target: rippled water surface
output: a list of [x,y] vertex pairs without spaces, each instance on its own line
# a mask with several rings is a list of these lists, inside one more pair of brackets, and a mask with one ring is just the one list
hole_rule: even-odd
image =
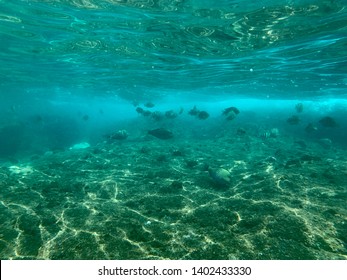
[[213,90],[217,94],[231,91],[237,94],[262,96],[292,96],[344,95],[346,90],[347,40],[346,2],[342,0],[316,1],[303,0],[277,1],[273,0],[251,1],[144,0],[80,0],[10,1],[2,0],[0,4],[0,85],[3,90],[17,90],[25,88],[52,87],[76,88],[92,90],[94,95],[115,92],[123,96],[166,90]]

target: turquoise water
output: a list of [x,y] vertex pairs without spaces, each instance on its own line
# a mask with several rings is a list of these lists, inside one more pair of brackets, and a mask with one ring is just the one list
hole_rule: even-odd
[[66,90],[92,91],[93,95],[102,95],[111,92],[126,98],[133,95],[142,96],[148,91],[187,90],[213,90],[215,94],[237,94],[263,97],[267,94],[278,97],[294,98],[329,95],[338,96],[346,95],[346,9],[344,1],[266,1],[214,1],[77,1],[1,1],[1,85],[5,90],[10,89],[16,92],[24,88],[45,90],[60,87]]
[[145,0],[78,0],[12,1],[0,1],[0,259],[347,259],[347,253],[347,123],[347,6],[346,1],[274,0],[251,1]]

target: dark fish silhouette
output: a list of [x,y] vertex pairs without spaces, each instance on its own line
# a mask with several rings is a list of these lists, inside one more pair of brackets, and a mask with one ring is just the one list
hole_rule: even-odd
[[318,130],[316,126],[312,123],[310,123],[305,127],[305,131],[308,133],[312,133]]
[[160,139],[165,140],[172,138],[173,138],[173,133],[170,131],[166,129],[162,128],[157,128],[159,129],[149,130],[148,133],[149,134],[155,137]]
[[120,130],[116,132],[108,135],[105,135],[105,137],[111,140],[125,140],[128,136],[128,132],[125,130]]
[[232,111],[230,111],[227,116],[226,119],[226,120],[230,121],[236,118],[237,115]]
[[246,130],[242,128],[238,128],[236,132],[236,134],[242,136],[240,135],[245,135],[246,134]]
[[152,115],[152,112],[148,110],[144,110],[142,114],[143,114],[143,116],[147,117]]
[[209,114],[205,111],[200,111],[197,115],[198,118],[202,120],[204,120],[208,118],[209,116]]
[[295,108],[298,113],[302,113],[304,108],[304,107],[302,103],[297,103],[299,104],[296,104]]
[[177,113],[176,113],[172,110],[167,111],[165,113],[165,117],[169,119],[173,119],[177,117]]
[[241,112],[235,107],[229,107],[225,109],[224,110],[222,114],[224,115],[228,115],[231,111],[232,112],[237,115],[238,114]]
[[319,123],[323,126],[329,128],[333,128],[338,127],[338,126],[337,122],[331,117],[327,116],[319,120]]
[[200,111],[195,107],[197,106],[195,106],[187,113],[193,116],[197,116]]
[[198,110],[196,106],[195,106],[187,113],[189,114],[196,117],[201,120],[204,120],[208,118],[209,117],[209,113],[205,111],[202,111]]
[[226,120],[230,121],[236,118],[236,116],[241,112],[235,107],[229,107],[225,109],[224,110],[222,114],[222,115],[226,116]]
[[140,107],[137,107],[136,110],[137,113],[142,114],[144,113],[144,109]]
[[148,102],[143,105],[148,108],[152,108],[156,105],[151,102]]
[[293,116],[287,119],[287,123],[289,123],[291,125],[298,125],[300,122],[300,120],[298,116],[293,115]]
[[89,120],[89,116],[87,115],[85,115],[81,118],[85,121],[88,121]]
[[160,111],[156,111],[151,113],[151,117],[156,121],[161,121],[163,119],[163,115]]
[[151,116],[152,112],[148,110],[144,110],[143,108],[139,107],[137,107],[136,110],[137,113],[141,114],[146,117]]

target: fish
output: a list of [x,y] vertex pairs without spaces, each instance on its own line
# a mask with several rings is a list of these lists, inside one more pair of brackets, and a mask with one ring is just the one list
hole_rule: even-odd
[[246,134],[246,130],[243,128],[238,128],[236,132],[237,135],[245,135]]
[[226,118],[227,121],[230,121],[236,118],[237,115],[232,111],[231,110],[228,114],[228,116]]
[[171,131],[163,128],[156,128],[158,129],[149,130],[148,133],[149,134],[159,139],[166,140],[174,137],[173,133]]
[[137,107],[136,110],[137,113],[142,114],[144,113],[144,109],[140,107]]
[[295,107],[295,108],[298,113],[302,113],[304,108],[303,104],[301,103],[297,103]]
[[107,135],[104,136],[111,140],[125,140],[128,136],[128,132],[125,130],[118,130],[117,132]]
[[318,130],[317,128],[313,123],[309,123],[305,128],[306,133],[312,133]]
[[224,115],[228,115],[231,111],[232,112],[237,115],[238,114],[240,113],[239,109],[235,107],[229,107],[225,109],[224,110],[222,114]]
[[204,120],[208,118],[209,117],[209,113],[205,111],[202,111],[198,110],[196,106],[195,106],[187,113],[198,118],[201,120]]
[[293,115],[293,116],[287,119],[287,123],[289,123],[291,125],[298,125],[300,122],[300,120],[298,116]]
[[177,113],[176,113],[172,110],[167,111],[165,113],[165,117],[169,119],[173,119],[177,117]]
[[209,116],[209,114],[205,111],[200,111],[197,116],[199,119],[204,120],[208,118]]
[[319,120],[319,123],[323,126],[329,128],[333,128],[338,127],[338,123],[331,117],[327,116]]
[[270,138],[271,137],[271,133],[269,131],[265,131],[259,134],[260,138],[265,140],[266,139]]
[[200,111],[195,107],[197,106],[195,106],[187,113],[193,116],[197,116]]
[[151,113],[151,117],[156,121],[161,121],[163,119],[163,115],[160,111],[156,111]]
[[261,132],[259,136],[261,136],[259,137],[265,140],[271,138],[277,138],[280,134],[278,128],[272,128],[272,129],[265,131]]
[[224,110],[222,114],[222,115],[226,116],[226,120],[229,121],[230,121],[236,118],[236,117],[240,112],[238,108],[234,107],[229,107],[225,109]]
[[152,112],[148,110],[144,110],[142,114],[143,116],[148,117],[152,115]]
[[151,116],[152,114],[152,112],[148,110],[144,110],[143,108],[139,107],[137,107],[136,110],[137,113],[141,114],[146,117]]
[[151,102],[148,102],[143,105],[148,108],[152,108],[156,105]]
[[208,172],[211,178],[216,185],[220,187],[226,187],[230,186],[231,182],[231,174],[228,170],[221,168],[213,168],[209,167],[208,170]]

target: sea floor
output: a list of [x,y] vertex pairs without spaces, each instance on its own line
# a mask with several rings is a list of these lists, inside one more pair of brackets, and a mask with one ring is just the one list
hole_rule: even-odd
[[[264,139],[248,136],[225,135],[214,139],[176,139],[162,140],[147,136],[143,138],[101,143],[85,149],[51,152],[11,165],[4,163],[0,170],[0,259],[347,259],[347,150],[332,147],[324,147],[318,143],[283,137]],[[229,187],[222,187],[214,182],[207,171],[208,166],[221,167],[231,172],[232,181]]]

